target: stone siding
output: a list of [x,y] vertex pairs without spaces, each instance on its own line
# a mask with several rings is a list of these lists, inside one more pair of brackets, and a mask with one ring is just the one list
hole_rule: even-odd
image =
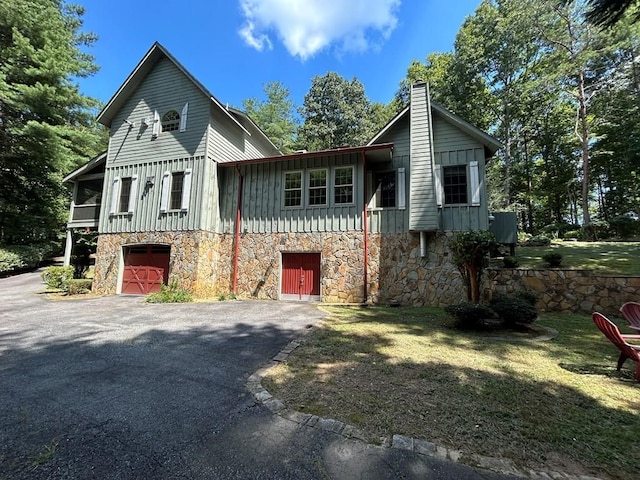
[[519,289],[533,290],[541,294],[537,306],[542,311],[566,311],[584,313],[590,313],[598,311],[607,315],[618,314],[618,309],[624,302],[640,300],[640,277],[620,276],[602,276],[593,274],[591,270],[573,270],[557,269],[539,270],[517,269],[490,269],[487,273],[485,286],[487,296],[499,294],[508,294]]
[[98,236],[97,253],[92,291],[101,294],[116,294],[120,266],[122,262],[122,247],[126,245],[145,244],[163,244],[171,246],[169,274],[170,281],[176,279],[181,286],[191,292],[197,297],[206,297],[218,293],[215,266],[217,262],[219,247],[219,239],[217,235],[211,233],[199,231],[185,231],[181,232],[148,232],[109,234],[102,234]]

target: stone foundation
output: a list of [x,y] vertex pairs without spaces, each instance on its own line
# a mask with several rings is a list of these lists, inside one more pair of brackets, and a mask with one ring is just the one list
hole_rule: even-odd
[[219,237],[212,233],[197,231],[181,232],[147,232],[112,234],[103,234],[98,236],[97,252],[93,284],[92,288],[95,293],[104,294],[116,294],[122,259],[123,246],[139,244],[166,244],[171,245],[169,276],[171,282],[174,278],[184,288],[188,290],[196,297],[208,297],[219,292],[216,281],[217,275],[214,267],[217,262],[219,247]]
[[601,276],[593,274],[591,270],[570,270],[558,269],[538,270],[516,269],[491,269],[487,271],[485,286],[487,295],[508,294],[520,289],[532,290],[541,293],[537,306],[540,311],[565,311],[585,313],[589,314],[597,310],[606,315],[619,314],[618,310],[623,303],[630,301],[640,301],[640,277],[618,276]]

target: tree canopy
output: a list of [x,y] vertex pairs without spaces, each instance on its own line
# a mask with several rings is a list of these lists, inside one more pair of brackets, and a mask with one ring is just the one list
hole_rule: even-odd
[[9,244],[35,243],[54,239],[67,215],[68,195],[61,181],[63,176],[87,160],[103,146],[103,138],[93,119],[97,102],[81,94],[73,79],[93,74],[97,68],[91,56],[83,52],[82,48],[91,45],[96,37],[81,32],[83,9],[58,0],[13,0],[9,2],[0,2],[0,243]]

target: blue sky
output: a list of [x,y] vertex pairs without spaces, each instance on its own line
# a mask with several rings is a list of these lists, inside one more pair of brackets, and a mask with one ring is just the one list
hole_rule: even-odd
[[300,106],[313,78],[333,70],[348,79],[356,77],[364,84],[369,100],[385,103],[391,100],[412,59],[424,60],[428,52],[450,51],[462,21],[478,7],[480,0],[198,0],[138,2],[129,0],[75,0],[86,8],[83,30],[97,34],[99,39],[89,51],[101,68],[96,75],[79,81],[81,92],[104,102],[108,101],[154,42],[158,41],[222,102],[241,108],[243,99],[250,97],[263,98],[263,85],[270,81],[279,81],[287,87],[295,104]]

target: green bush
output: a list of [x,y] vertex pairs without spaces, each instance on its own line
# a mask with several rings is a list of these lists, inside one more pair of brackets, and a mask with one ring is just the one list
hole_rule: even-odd
[[516,324],[529,324],[534,322],[537,317],[537,311],[535,307],[525,299],[514,297],[498,297],[491,302],[491,308],[504,323],[507,326],[512,326]]
[[160,292],[151,293],[146,297],[145,301],[149,303],[187,303],[192,301],[193,299],[190,293],[186,290],[178,285],[177,280],[173,279],[168,286],[162,284]]
[[581,230],[577,229],[575,230],[570,230],[564,233],[563,238],[566,239],[573,239],[577,240],[582,239],[582,234]]
[[85,294],[91,292],[92,280],[90,279],[72,279],[67,280],[65,285],[65,289],[69,295]]
[[587,224],[582,227],[582,235],[585,240],[598,240],[603,239],[610,238],[611,234],[610,230],[610,226],[608,222],[603,220],[596,220]]
[[67,290],[67,284],[69,280],[73,279],[74,270],[72,266],[49,266],[42,273],[42,278],[48,288],[58,289],[65,291]]
[[560,254],[555,252],[551,252],[546,254],[542,255],[542,258],[545,262],[548,267],[553,267],[551,268],[559,267],[561,266],[563,258],[562,254]]
[[484,327],[486,319],[490,319],[495,317],[494,312],[488,307],[484,305],[471,302],[461,302],[461,303],[449,305],[444,308],[445,312],[455,319],[454,327],[464,329],[478,329]]
[[551,241],[552,240],[548,237],[544,235],[537,235],[531,237],[524,242],[523,246],[546,246],[550,245]]
[[514,291],[513,296],[523,300],[535,307],[536,304],[540,296],[539,292],[531,290],[522,290]]
[[516,268],[520,266],[518,259],[514,256],[505,256],[503,259],[503,264],[505,268]]
[[51,245],[46,244],[38,245],[17,245],[0,247],[0,273],[4,273],[27,268],[36,268],[51,252]]
[[625,215],[615,217],[610,220],[610,226],[611,230],[617,237],[622,238],[632,238],[636,236],[640,233],[640,222]]

